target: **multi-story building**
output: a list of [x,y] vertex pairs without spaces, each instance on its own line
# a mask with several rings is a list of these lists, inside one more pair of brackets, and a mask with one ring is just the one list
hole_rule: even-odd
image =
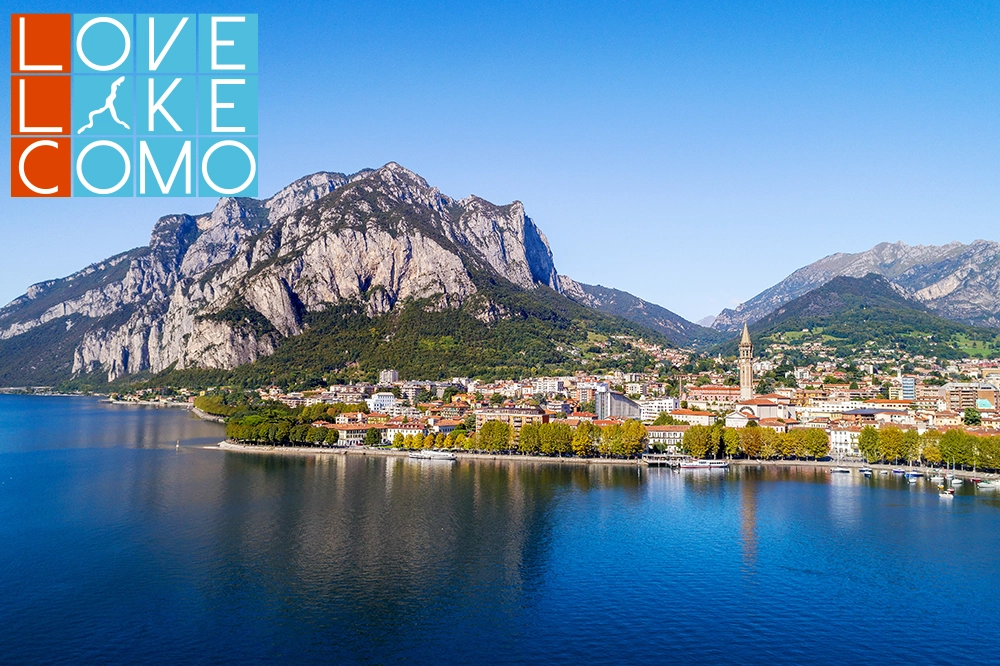
[[998,404],[998,389],[991,384],[987,383],[962,383],[955,382],[946,384],[943,388],[945,401],[948,410],[962,412],[968,408],[995,408]]
[[515,432],[519,432],[522,426],[529,423],[544,423],[548,421],[547,415],[540,409],[533,407],[510,407],[504,406],[478,409],[475,411],[476,421],[476,429],[480,430],[487,421],[499,421],[508,424]]
[[916,401],[916,377],[905,376],[901,378],[901,398],[905,400]]
[[640,410],[640,419],[645,422],[654,421],[662,413],[668,413],[680,408],[680,403],[679,399],[671,397],[663,397],[659,398],[650,398],[639,400],[638,403]]
[[379,384],[383,386],[387,386],[399,381],[399,375],[397,371],[393,369],[387,369],[381,371],[379,375]]
[[370,398],[366,400],[370,411],[380,413],[391,414],[396,404],[397,400],[394,394],[390,392],[377,392]]
[[538,378],[531,381],[531,392],[534,394],[541,394],[545,395],[564,392],[564,384],[563,380],[556,378]]
[[623,394],[610,390],[607,384],[601,383],[597,389],[595,399],[596,420],[605,420],[610,418],[631,419],[640,419],[641,411],[638,404]]
[[682,421],[691,425],[701,425],[710,426],[715,422],[716,416],[710,412],[687,409],[679,409],[671,412],[670,415],[677,420]]
[[647,447],[651,450],[669,453],[676,453],[681,451],[684,433],[690,428],[690,425],[666,425],[664,426],[647,426]]

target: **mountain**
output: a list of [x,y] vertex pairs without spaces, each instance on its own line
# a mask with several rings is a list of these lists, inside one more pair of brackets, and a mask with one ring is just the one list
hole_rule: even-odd
[[284,359],[288,368],[265,364],[270,376],[286,371],[301,377],[390,367],[407,362],[406,354],[416,352],[431,365],[420,370],[442,375],[487,372],[492,367],[514,373],[530,368],[579,361],[590,334],[625,334],[666,342],[655,332],[581,305],[564,296],[549,244],[518,201],[501,207],[474,196],[455,201],[414,173],[392,162],[379,169],[352,174],[317,173],[292,183],[267,200],[223,197],[209,214],[164,216],[154,226],[149,245],[107,259],[70,276],[38,284],[0,310],[0,385],[53,383],[71,376],[100,376],[110,381],[138,373],[227,371],[273,356]]
[[[812,342],[819,342],[843,354],[852,353],[867,345],[871,351],[888,348],[900,349],[913,354],[951,358],[973,355],[997,355],[1000,351],[1000,335],[996,330],[974,327],[939,317],[924,304],[908,295],[905,290],[878,274],[870,273],[860,278],[838,276],[819,287],[783,305],[750,326],[751,335],[756,344],[779,343],[797,346]],[[717,350],[721,353],[736,353],[735,337]]]
[[870,273],[883,275],[940,316],[972,325],[1000,328],[1000,242],[977,240],[970,244],[955,242],[940,246],[908,245],[904,243],[882,243],[865,252],[850,254],[838,253],[824,258],[794,272],[782,281],[735,308],[723,310],[713,324],[713,328],[726,331],[738,331],[744,322],[758,321],[777,308],[838,276],[862,277]]
[[583,304],[609,314],[621,317],[660,332],[672,342],[680,346],[696,346],[718,342],[726,337],[723,333],[693,323],[663,307],[646,301],[627,292],[598,285],[590,285],[577,282],[564,275],[559,278],[564,294]]

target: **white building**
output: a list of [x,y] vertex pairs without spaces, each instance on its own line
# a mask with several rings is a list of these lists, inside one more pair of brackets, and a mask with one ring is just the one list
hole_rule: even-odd
[[379,384],[384,386],[392,384],[399,381],[399,375],[397,371],[393,369],[387,369],[381,371],[379,375]]
[[862,428],[859,426],[836,426],[829,429],[831,452],[831,456],[836,459],[861,456],[858,441]]
[[536,378],[531,381],[531,392],[534,394],[543,394],[564,393],[564,383],[561,379],[555,378]]
[[680,403],[679,399],[671,397],[663,397],[659,398],[652,398],[642,399],[638,401],[640,412],[640,419],[643,421],[654,421],[662,413],[669,413],[680,408]]
[[682,448],[682,444],[684,433],[691,427],[688,425],[667,425],[665,426],[647,426],[647,440],[649,449],[669,453],[678,453]]
[[396,405],[397,400],[394,394],[390,392],[377,392],[370,398],[366,400],[370,411],[374,413],[388,414],[392,414]]

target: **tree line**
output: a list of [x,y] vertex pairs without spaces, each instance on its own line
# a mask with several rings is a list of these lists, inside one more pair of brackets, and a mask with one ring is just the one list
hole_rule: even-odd
[[920,435],[914,430],[903,430],[894,426],[878,429],[867,425],[859,434],[858,445],[860,452],[869,463],[881,462],[894,463],[901,461],[922,461],[930,465],[942,464],[973,468],[1000,469],[1000,435],[976,435],[961,429],[951,429],[943,432],[932,430]]
[[717,424],[713,426],[692,426],[685,432],[682,445],[684,452],[695,458],[713,458],[723,455],[730,457],[740,456],[755,459],[823,458],[829,455],[830,449],[828,434],[823,430],[815,428],[795,429],[782,433],[772,429],[752,426],[739,429],[729,428]]

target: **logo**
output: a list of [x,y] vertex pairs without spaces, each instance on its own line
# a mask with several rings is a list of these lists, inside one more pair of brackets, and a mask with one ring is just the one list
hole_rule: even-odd
[[257,15],[253,14],[74,14],[12,14],[11,19],[11,197],[257,196],[258,169],[257,150]]

